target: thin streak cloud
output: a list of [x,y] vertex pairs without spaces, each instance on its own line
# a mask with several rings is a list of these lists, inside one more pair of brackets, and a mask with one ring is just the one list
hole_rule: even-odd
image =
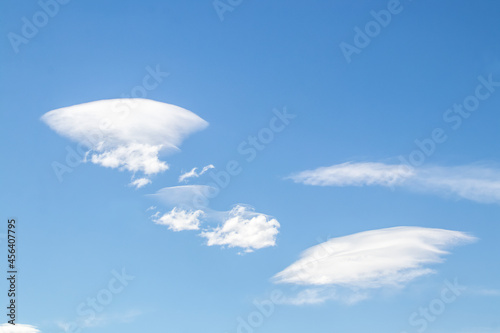
[[351,162],[300,172],[287,177],[297,183],[316,186],[370,186],[399,187],[425,193],[434,193],[446,196],[460,198],[482,203],[500,203],[500,168],[477,165],[446,167],[434,167],[412,168],[402,165],[394,165],[379,163],[354,163]]

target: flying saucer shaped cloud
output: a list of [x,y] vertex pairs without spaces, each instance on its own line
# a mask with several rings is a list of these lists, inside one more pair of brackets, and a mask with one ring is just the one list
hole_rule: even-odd
[[[191,134],[207,127],[208,123],[197,115],[192,112],[177,106],[160,102],[144,99],[110,99],[75,105],[54,110],[43,115],[41,119],[52,129],[59,134],[76,142],[88,149],[85,160],[103,166],[133,172],[135,177],[136,172],[142,173],[147,177],[168,170],[168,164],[158,158],[160,154],[179,150],[181,143]],[[146,178],[132,184],[142,186],[148,183]]]

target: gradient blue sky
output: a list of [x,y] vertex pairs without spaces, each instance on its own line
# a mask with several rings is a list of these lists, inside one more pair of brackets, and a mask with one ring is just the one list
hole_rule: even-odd
[[[444,111],[474,92],[479,76],[500,78],[500,3],[496,1],[401,1],[402,11],[348,64],[338,44],[353,43],[354,29],[371,21],[370,11],[386,9],[388,1],[244,1],[220,20],[211,1],[70,1],[15,54],[7,36],[11,32],[20,33],[24,17],[30,18],[41,9],[37,2],[5,0],[1,5],[1,110],[2,154],[0,204],[3,220],[15,216],[19,222],[19,323],[34,325],[44,332],[63,332],[57,323],[77,320],[77,306],[106,287],[114,271],[124,269],[136,278],[100,313],[108,319],[101,325],[83,328],[85,332],[237,332],[238,316],[246,318],[254,310],[253,299],[264,299],[276,287],[269,278],[295,261],[302,251],[327,239],[375,229],[397,226],[417,226],[469,232],[479,239],[476,243],[454,249],[444,264],[435,266],[437,273],[417,279],[401,290],[388,290],[353,306],[334,301],[308,306],[280,305],[255,332],[417,332],[408,322],[409,315],[438,296],[445,280],[457,279],[470,288],[426,329],[431,333],[500,332],[499,295],[482,295],[481,290],[498,290],[500,278],[499,206],[415,192],[397,188],[307,186],[282,179],[292,173],[352,161],[398,162],[398,155],[407,156],[417,148],[413,140],[427,138],[435,127],[443,128],[449,136],[426,161],[425,165],[457,166],[480,162],[500,164],[500,88],[454,131],[443,119]],[[65,161],[66,149],[77,145],[55,133],[39,119],[45,113],[54,109],[102,99],[118,98],[140,85],[149,65],[171,73],[147,98],[187,108],[209,122],[211,126],[185,140],[180,152],[166,157],[171,169],[155,177],[152,185],[136,190],[127,186],[131,174],[87,163],[79,165],[59,183],[50,164]],[[240,160],[243,170],[211,203],[214,209],[227,210],[237,203],[245,203],[277,218],[281,225],[276,246],[239,256],[236,249],[204,246],[205,240],[191,232],[174,233],[152,222],[147,207],[158,204],[148,195],[163,187],[176,186],[179,173],[211,163],[220,169],[230,160]],[[237,151],[238,144],[268,125],[274,108],[286,108],[297,117],[249,164]],[[197,183],[209,182],[206,176]]]

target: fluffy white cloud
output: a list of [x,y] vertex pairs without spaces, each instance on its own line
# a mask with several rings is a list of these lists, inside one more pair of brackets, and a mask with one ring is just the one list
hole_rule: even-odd
[[198,230],[200,225],[200,217],[204,215],[204,212],[200,210],[194,211],[188,211],[180,209],[174,208],[170,212],[166,213],[161,216],[155,215],[153,217],[153,221],[158,224],[168,226],[168,228],[174,231],[193,230]]
[[153,175],[168,169],[168,165],[163,161],[158,160],[160,153],[179,149],[178,147],[187,136],[208,126],[207,122],[195,114],[177,106],[145,99],[111,99],[97,101],[53,110],[43,115],[42,120],[59,134],[77,142],[88,149],[85,160],[107,167],[116,168],[133,172],[142,172],[147,175]]
[[[200,236],[206,238],[208,246],[216,245],[241,248],[247,252],[275,245],[280,225],[277,220],[264,214],[255,212],[251,207],[243,205],[236,205],[231,211],[217,211],[209,208],[208,203],[213,194],[214,188],[201,185],[187,185],[164,188],[151,195],[170,208],[174,208],[170,212],[163,214],[158,211],[151,217],[155,223],[167,225],[173,231],[202,229]],[[148,211],[157,209],[149,207]],[[215,227],[209,225],[217,223]]]
[[[443,256],[447,254],[446,249],[461,244],[474,241],[474,237],[462,232],[448,230],[417,227],[396,227],[362,232],[342,237],[334,238],[305,250],[297,261],[273,277],[275,283],[288,283],[310,287],[289,303],[308,303],[321,302],[330,298],[350,298],[350,301],[366,298],[365,294],[359,291],[387,286],[402,286],[414,279],[435,272],[426,265],[443,262]],[[355,293],[339,296],[339,293],[344,293],[346,288],[350,290],[356,290]]]
[[398,186],[414,190],[426,192],[434,192],[444,195],[448,195],[483,203],[500,203],[500,169],[482,166],[434,167],[416,168],[412,169],[402,165],[391,165],[379,163],[344,163],[342,164],[305,171],[287,177],[298,183],[321,186],[348,186],[377,185],[389,187]]
[[36,333],[40,332],[38,329],[33,326],[30,325],[20,324],[13,325],[5,323],[5,324],[0,325],[0,333]]
[[258,249],[276,245],[276,238],[280,225],[276,219],[270,218],[263,214],[256,213],[248,209],[248,207],[238,205],[229,213],[229,217],[222,225],[210,230],[202,232],[201,236],[207,238],[207,246],[218,245],[232,247],[239,247],[245,249],[245,252],[251,252],[255,249]]
[[101,153],[95,153],[90,155],[90,161],[95,164],[100,164],[101,166],[113,168],[121,168],[135,173],[141,171],[146,175],[150,175],[162,172],[168,169],[168,165],[164,162],[159,160],[158,156],[162,146],[160,145],[152,146],[154,145],[140,144],[136,143],[122,146],[120,146],[114,149],[106,150]]
[[327,186],[352,186],[373,185],[392,186],[399,183],[412,176],[413,172],[409,168],[399,165],[388,165],[381,163],[351,163],[350,162],[328,167],[321,167],[317,169],[304,171],[287,177],[298,183],[303,183],[308,185]]
[[202,168],[202,169],[199,173],[195,171],[199,168],[194,167],[191,171],[184,173],[179,176],[179,182],[182,182],[190,178],[197,177],[195,178],[199,177],[205,173],[209,170],[215,168],[214,165],[210,164]]
[[[276,245],[276,237],[279,232],[280,225],[277,220],[267,215],[255,212],[251,207],[243,205],[236,205],[231,211],[217,211],[209,208],[209,198],[213,198],[215,188],[202,185],[184,185],[164,188],[151,195],[173,210],[165,214],[158,212],[152,216],[154,222],[167,225],[174,231],[203,229],[199,236],[206,238],[208,246],[218,245],[222,246],[243,248],[246,253],[258,249]],[[216,227],[209,226],[209,224],[217,223]]]

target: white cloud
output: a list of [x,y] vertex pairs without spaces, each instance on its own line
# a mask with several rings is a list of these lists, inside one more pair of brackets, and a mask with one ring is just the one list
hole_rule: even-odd
[[263,214],[253,212],[247,207],[238,205],[229,213],[229,217],[222,225],[210,230],[205,231],[200,234],[203,237],[207,238],[207,246],[218,245],[232,247],[239,247],[245,249],[245,252],[251,252],[255,249],[258,249],[276,245],[276,238],[280,225],[276,219],[267,216]]
[[166,213],[159,217],[157,215],[153,215],[153,220],[156,224],[165,225],[171,230],[175,231],[192,230],[198,230],[200,225],[200,217],[204,215],[203,211],[199,210],[195,211],[188,211],[180,209],[174,208],[170,212]]
[[[297,261],[274,276],[273,280],[277,283],[286,283],[309,287],[309,291],[302,295],[298,295],[291,303],[308,303],[321,302],[327,299],[343,299],[351,302],[357,298],[362,299],[366,297],[364,290],[374,289],[389,286],[403,286],[415,278],[435,272],[426,265],[444,262],[443,256],[447,254],[446,249],[456,245],[474,241],[475,238],[463,232],[419,227],[396,227],[362,232],[342,237],[334,238],[305,250]],[[352,289],[353,293],[345,292]]]
[[350,186],[377,185],[389,187],[398,186],[424,192],[434,192],[444,195],[453,196],[478,202],[487,203],[500,203],[500,169],[496,168],[475,165],[469,166],[447,167],[427,167],[411,169],[402,165],[391,165],[379,163],[345,163],[301,172],[287,177],[298,183],[321,186]]
[[437,167],[427,168],[420,171],[418,177],[410,182],[408,186],[414,189],[425,191],[434,191],[446,195],[451,195],[470,200],[483,203],[500,203],[500,169],[481,166],[460,166],[458,167]]
[[[236,205],[231,211],[217,211],[209,208],[209,198],[213,197],[214,191],[213,187],[201,185],[184,185],[164,188],[151,195],[173,210],[163,215],[159,212],[152,216],[154,222],[162,221],[174,231],[202,229],[200,236],[206,238],[208,246],[218,245],[222,246],[243,248],[246,253],[258,249],[276,245],[276,237],[279,232],[280,225],[277,220],[264,214],[255,212],[250,206]],[[207,224],[218,223],[214,228]]]
[[168,169],[168,164],[158,158],[160,153],[176,150],[183,140],[191,134],[208,126],[207,122],[195,114],[177,106],[145,99],[110,99],[81,104],[54,110],[43,115],[41,119],[49,126],[59,134],[77,142],[89,150],[85,156],[85,160],[102,166],[135,172],[142,172],[147,175],[153,175]]
[[209,170],[215,168],[212,164],[211,164],[202,168],[201,172],[197,173],[196,171],[198,168],[194,167],[191,171],[181,174],[179,177],[179,182],[182,182],[190,178],[197,177],[195,178],[199,177],[205,173]]
[[114,149],[106,150],[101,153],[90,154],[90,161],[95,164],[99,164],[102,166],[112,168],[121,168],[135,173],[141,171],[147,175],[151,175],[159,173],[168,169],[168,165],[164,162],[158,159],[158,155],[163,145],[154,145],[132,143],[132,144],[120,146]]
[[31,325],[19,324],[14,325],[5,323],[0,325],[0,333],[36,333],[40,332],[38,329]]
[[130,184],[131,186],[135,186],[137,188],[135,189],[140,188],[151,183],[151,180],[147,178],[140,178],[133,180]]
[[399,165],[388,165],[381,163],[351,163],[350,162],[328,167],[321,167],[317,169],[304,171],[287,177],[298,183],[303,183],[308,185],[327,186],[354,186],[373,185],[392,186],[399,183],[412,176],[413,172],[409,168]]

